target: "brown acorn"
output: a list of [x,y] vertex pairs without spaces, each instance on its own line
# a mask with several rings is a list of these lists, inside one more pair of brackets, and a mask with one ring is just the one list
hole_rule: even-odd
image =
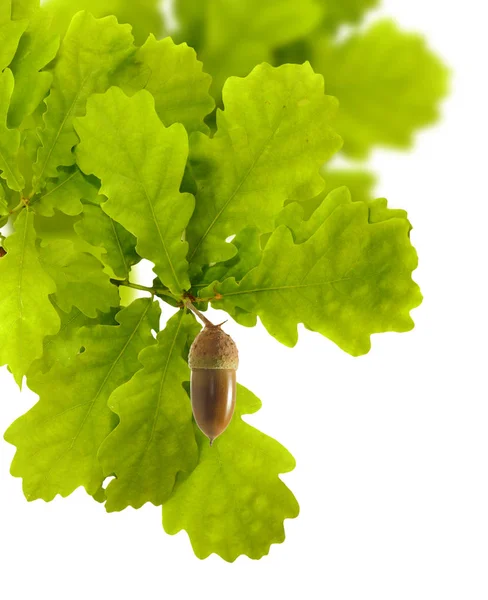
[[211,446],[216,438],[224,432],[231,420],[235,409],[236,393],[236,371],[238,367],[238,351],[233,339],[220,328],[224,324],[214,325],[192,306],[187,306],[204,321],[205,327],[194,340],[189,353],[189,364],[191,371],[191,398],[193,414],[200,429],[209,438]]
[[0,258],[3,258],[6,254],[6,252],[3,247],[0,247]]

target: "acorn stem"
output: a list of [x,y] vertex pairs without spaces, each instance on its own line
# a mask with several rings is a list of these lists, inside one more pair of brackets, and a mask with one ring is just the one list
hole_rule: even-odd
[[185,302],[185,306],[203,322],[206,327],[212,327],[212,328],[216,327],[213,323],[206,318],[204,314],[199,311],[192,303],[191,301],[187,300]]

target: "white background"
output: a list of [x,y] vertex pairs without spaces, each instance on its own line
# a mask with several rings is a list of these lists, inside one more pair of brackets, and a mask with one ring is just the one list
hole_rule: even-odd
[[[301,516],[286,523],[287,541],[257,563],[243,557],[231,565],[214,556],[202,562],[193,556],[186,534],[168,537],[160,526],[160,509],[151,506],[109,515],[80,490],[64,501],[26,503],[19,482],[8,474],[14,449],[0,440],[0,597],[5,599],[158,598],[240,599],[297,598],[339,600],[486,600],[488,596],[488,530],[487,285],[487,166],[486,21],[481,0],[458,2],[385,0],[381,13],[394,15],[404,27],[424,32],[454,71],[453,93],[445,106],[442,125],[419,136],[413,154],[378,152],[374,158],[375,167],[382,175],[378,194],[388,196],[391,205],[408,209],[415,228],[412,238],[422,261],[415,275],[426,297],[422,306],[413,313],[417,326],[411,334],[374,336],[372,353],[358,360],[348,356],[323,337],[304,331],[295,350],[283,348],[261,329],[249,330],[230,323],[227,329],[239,343],[241,358],[240,380],[262,398],[265,407],[249,421],[281,441],[297,457],[298,468],[284,478],[300,500]],[[36,400],[29,392],[20,395],[4,368],[0,372],[0,427],[2,431]]]

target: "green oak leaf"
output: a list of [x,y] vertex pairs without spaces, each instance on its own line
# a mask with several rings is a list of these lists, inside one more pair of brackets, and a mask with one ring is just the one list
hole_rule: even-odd
[[32,114],[46,95],[52,82],[52,74],[41,70],[54,59],[59,47],[59,36],[51,30],[51,18],[45,10],[39,10],[34,13],[27,29],[21,39],[16,53],[10,66],[14,76],[15,84],[8,115],[9,126],[14,127],[20,126],[24,118]]
[[105,504],[106,498],[105,490],[102,485],[96,493],[92,495],[92,498],[97,502],[101,504]]
[[71,241],[59,239],[43,243],[40,250],[40,259],[43,267],[55,282],[57,289],[55,299],[59,308],[65,312],[70,312],[73,307],[79,308],[87,317],[95,318],[98,312],[109,312],[111,308],[119,306],[120,300],[117,287],[110,283],[110,278],[103,270],[103,265],[92,255],[78,250]]
[[[247,228],[238,233],[235,238],[231,243],[235,246],[236,250],[235,256],[227,261],[212,266],[205,270],[201,282],[195,284],[191,291],[197,296],[199,290],[206,287],[213,282],[218,281],[222,281],[227,278],[231,277],[239,282],[250,270],[259,265],[262,257],[262,249],[261,245],[262,237],[259,231],[255,228]],[[230,315],[234,320],[240,324],[248,327],[252,327],[256,325],[257,319],[256,315],[250,313],[237,306],[227,306]]]
[[41,374],[45,374],[56,365],[65,365],[75,360],[77,355],[81,348],[81,343],[78,335],[80,328],[102,324],[107,325],[117,325],[113,313],[99,313],[96,318],[90,318],[85,315],[78,309],[74,308],[68,313],[63,312],[53,300],[53,303],[60,318],[61,324],[60,330],[57,334],[44,338],[42,357],[36,360],[32,365],[27,375],[27,379],[35,378]]
[[370,206],[363,202],[346,202],[344,188],[332,197],[343,197],[333,211],[326,206],[321,215],[315,222],[317,230],[305,223],[303,230],[294,230],[294,234],[302,243],[295,243],[292,231],[283,224],[275,230],[266,245],[260,265],[251,271],[238,283],[231,278],[200,291],[202,297],[220,294],[221,299],[214,302],[216,308],[239,307],[259,317],[270,334],[287,346],[294,346],[298,340],[297,325],[302,322],[308,329],[318,332],[332,340],[345,351],[355,356],[366,354],[371,348],[371,334],[390,331],[405,332],[414,328],[409,312],[421,303],[422,297],[417,285],[412,281],[412,272],[417,266],[417,255],[409,240],[410,224],[405,218],[394,218],[376,223],[370,223]]
[[173,489],[177,473],[181,471],[191,471],[196,464],[198,456],[193,430],[191,405],[183,384],[191,378],[185,354],[188,343],[193,341],[200,328],[192,315],[180,311],[169,320],[165,329],[157,335],[157,344],[142,351],[139,358],[144,368],[136,373],[130,381],[116,390],[109,399],[109,407],[118,415],[120,422],[114,431],[109,435],[100,448],[99,459],[106,475],[116,475],[106,489],[106,508],[109,512],[122,510],[130,505],[137,509],[148,502],[159,506],[168,499]]
[[1,2],[0,5],[0,24],[2,25],[7,22],[11,20],[11,4],[9,0],[6,1],[8,2]]
[[[298,3],[294,0],[248,0],[244,3],[233,0],[207,0],[202,3],[202,11],[177,6],[186,2],[180,0],[175,8],[181,19],[187,20],[179,25],[184,29],[197,27],[204,31],[195,39],[185,39],[191,46],[197,41],[196,49],[206,68],[213,78],[212,91],[215,97],[219,99],[223,84],[230,75],[247,76],[256,64],[271,61],[273,48],[293,41],[313,31],[320,22],[323,12],[319,2],[315,0],[302,0]],[[188,19],[196,21],[195,24],[188,23]]]
[[374,8],[379,4],[379,0],[322,0],[325,8],[325,16],[323,24],[326,30],[335,31],[339,25],[346,23],[355,23],[359,22],[366,12]]
[[2,185],[0,185],[0,217],[8,216],[9,212],[9,208],[7,200],[5,194],[5,192]]
[[44,4],[45,8],[53,15],[53,28],[64,36],[73,16],[80,11],[85,10],[97,17],[105,17],[111,15],[115,15],[120,23],[129,23],[133,29],[133,34],[138,45],[143,43],[151,32],[158,37],[163,33],[163,23],[160,0],[55,0],[48,0]]
[[[19,128],[21,135],[21,144],[18,161],[19,167],[26,182],[31,183],[33,175],[33,166],[37,158],[37,152],[39,144],[37,129],[42,122],[42,114],[39,113],[45,105],[43,101],[37,108],[34,113],[26,117]],[[26,185],[23,193],[26,197],[29,190]]]
[[163,506],[163,523],[165,531],[174,535],[184,528],[188,533],[196,556],[203,560],[214,552],[230,563],[243,554],[257,560],[268,553],[271,545],[285,540],[284,519],[298,517],[299,507],[294,495],[279,478],[279,474],[294,470],[295,461],[288,451],[276,441],[244,422],[241,415],[258,412],[261,402],[249,391],[239,384],[237,396],[236,412],[227,430],[210,447],[207,438],[194,426],[200,453],[199,463],[191,474],[180,474],[172,496]]
[[102,258],[103,252],[103,248],[92,245],[86,240],[80,237],[75,230],[75,227],[82,217],[78,216],[71,217],[55,210],[54,216],[50,217],[46,217],[36,214],[35,219],[35,226],[38,237],[44,243],[56,242],[59,240],[67,240],[71,242],[77,251],[87,253],[92,255],[104,264]]
[[124,280],[128,280],[131,267],[135,265],[141,260],[136,251],[137,239],[117,222],[107,215],[100,206],[87,203],[83,209],[82,219],[76,223],[74,227],[77,234],[84,240],[90,244],[105,249],[100,259],[104,264],[109,266],[115,277]]
[[188,155],[188,140],[186,131],[180,123],[167,128],[160,122],[154,107],[154,100],[149,92],[142,90],[129,99],[118,87],[113,87],[104,94],[94,96],[89,100],[86,117],[77,120],[75,127],[81,141],[76,152],[78,164],[85,173],[96,175],[102,182],[100,193],[109,198],[102,206],[104,211],[127,230],[137,237],[137,254],[155,263],[155,273],[173,293],[178,294],[190,287],[187,258],[188,244],[182,241],[182,236],[194,209],[194,199],[192,195],[179,192]]
[[285,225],[292,231],[295,243],[300,244],[308,240],[332,214],[339,206],[351,203],[352,199],[349,189],[344,186],[330,192],[308,219],[305,219],[303,206],[299,203],[294,203],[288,204],[278,216],[276,222],[276,226]]
[[261,237],[259,231],[255,228],[249,227],[240,231],[231,242],[236,249],[235,255],[227,261],[213,265],[204,271],[203,286],[205,283],[209,284],[215,281],[221,281],[226,278],[232,277],[239,281],[252,269],[259,264],[262,256]]
[[0,259],[0,280],[2,284],[2,293],[0,299],[0,365],[8,364],[19,386],[34,360],[40,357],[43,351],[43,340],[46,336],[55,334],[59,330],[60,321],[55,309],[49,299],[49,295],[57,292],[53,279],[44,270],[40,262],[36,245],[36,232],[34,228],[34,215],[30,211],[22,210],[15,223],[15,231],[5,242],[6,256]]
[[[10,210],[9,203],[2,183],[0,181],[0,229],[4,227],[8,222],[10,214],[9,215]],[[0,231],[0,246],[5,237]]]
[[394,209],[389,207],[386,199],[384,198],[368,201],[369,213],[369,223],[378,223],[392,219],[403,219],[408,221],[408,215],[406,211],[402,209]]
[[[28,20],[11,20],[10,17],[7,5],[0,10],[0,73],[8,66],[9,66],[16,52],[21,37],[28,25]],[[4,0],[2,0],[3,5]]]
[[303,65],[289,65],[273,68],[266,64],[256,67],[250,75],[244,79],[230,78],[225,85],[223,94],[225,110],[219,111],[217,117],[218,131],[212,139],[202,134],[194,133],[191,138],[190,162],[198,187],[195,212],[188,226],[187,235],[190,245],[190,261],[198,265],[225,261],[235,255],[235,248],[224,240],[247,226],[253,226],[264,232],[272,230],[275,217],[288,199],[297,200],[314,196],[323,189],[324,183],[319,171],[324,162],[341,147],[341,140],[329,126],[337,107],[336,99],[324,95],[323,80],[307,63]]
[[92,181],[88,178],[75,166],[67,169],[60,169],[59,174],[59,178],[55,181],[49,181],[43,193],[34,197],[31,203],[36,214],[51,218],[55,213],[55,209],[69,216],[75,216],[80,214],[83,210],[83,205],[82,200],[87,200],[93,202],[97,202],[99,187]]
[[375,199],[374,186],[376,185],[377,179],[375,175],[369,171],[353,169],[339,169],[327,168],[323,173],[324,178],[326,183],[326,187],[324,191],[324,197],[332,191],[340,187],[345,186],[350,190],[352,197],[354,201],[366,202]]
[[[302,243],[310,238],[337,207],[352,202],[351,194],[348,188],[342,187],[325,194],[321,194],[319,198],[320,203],[311,215],[305,215],[306,211],[309,207],[309,203],[291,203],[286,206],[277,217],[276,225],[286,225],[293,233],[295,243]],[[263,249],[270,236],[260,236],[258,230],[251,228],[241,231],[231,243],[237,247],[237,254],[231,260],[211,266],[204,273],[203,282],[195,285],[193,289],[196,294],[200,289],[216,281],[222,281],[227,278],[233,278],[238,282],[242,280],[247,273],[261,262]],[[370,214],[369,222],[378,222],[396,217],[407,219],[406,211],[389,209],[385,199],[369,200],[368,205]],[[229,313],[239,324],[250,327],[255,326],[257,317],[237,306],[228,306]],[[358,173],[358,185],[363,178],[363,173]],[[371,181],[364,173],[364,180]],[[355,189],[362,189],[359,184]],[[356,176],[351,179],[356,180]]]
[[0,176],[6,180],[8,186],[15,191],[22,191],[24,184],[24,180],[18,165],[18,159],[21,137],[19,131],[7,128],[7,116],[11,98],[14,87],[14,79],[12,73],[8,68],[0,74]]
[[410,146],[415,130],[432,123],[438,118],[440,101],[445,97],[448,87],[448,71],[440,61],[427,47],[425,40],[419,35],[402,32],[392,21],[382,21],[375,24],[363,33],[356,33],[338,44],[325,37],[315,42],[313,51],[314,57],[312,62],[317,71],[323,73],[327,91],[340,99],[340,110],[335,126],[344,139],[344,151],[354,157],[365,157],[374,146],[383,145],[406,148]]
[[90,319],[75,307],[68,313],[63,312],[53,302],[60,318],[61,326],[59,331],[56,335],[48,336],[44,339],[42,357],[36,360],[29,371],[27,378],[35,377],[41,374],[45,374],[56,365],[63,365],[68,364],[74,360],[81,348],[81,343],[78,336],[79,331],[82,327],[87,326]]
[[28,379],[28,385],[39,397],[38,404],[12,424],[5,434],[6,441],[17,447],[11,470],[12,475],[23,478],[23,488],[26,498],[31,501],[39,498],[49,502],[58,494],[65,497],[82,485],[90,495],[98,493],[104,478],[97,457],[98,449],[105,438],[117,424],[117,418],[107,406],[107,401],[113,391],[132,377],[141,367],[137,357],[142,349],[155,342],[151,331],[158,328],[160,312],[158,304],[148,299],[138,299],[117,314],[117,326],[99,325],[78,330],[79,345],[84,351],[78,352],[73,360],[56,363],[47,374],[39,374]]
[[[350,190],[344,186],[328,193],[314,212],[307,219],[302,203],[292,203],[286,206],[277,218],[276,225],[286,225],[293,233],[295,243],[299,244],[308,240],[331,215],[338,206],[349,204],[353,199]],[[379,223],[393,218],[397,218],[407,220],[407,212],[401,209],[393,209],[389,207],[386,199],[381,198],[364,202],[368,206],[369,214],[368,223]]]
[[193,0],[174,0],[173,5],[173,10],[178,26],[172,33],[172,38],[179,43],[186,43],[200,54],[205,40],[206,34],[205,20],[206,14],[206,2],[196,2]]
[[11,0],[11,14],[13,20],[18,20],[30,18],[36,13],[40,6],[40,0]]
[[58,54],[53,73],[53,82],[50,94],[46,102],[47,109],[44,115],[44,124],[38,132],[42,143],[39,149],[37,161],[34,166],[33,188],[36,193],[42,190],[47,178],[59,176],[58,167],[73,165],[75,161],[72,151],[78,140],[73,128],[73,119],[84,114],[87,99],[91,94],[104,91],[110,86],[110,75],[133,53],[133,38],[128,25],[119,25],[114,16],[98,20],[86,12],[81,12],[74,17]]
[[325,180],[325,188],[319,195],[313,198],[301,201],[301,205],[303,209],[303,217],[306,221],[320,205],[329,193],[341,187],[345,186],[350,190],[353,201],[362,201],[366,202],[375,199],[374,189],[377,180],[374,174],[368,171],[352,169],[336,169],[327,167],[322,173]]
[[189,132],[196,131],[208,132],[208,128],[203,120],[214,109],[214,101],[209,92],[211,77],[202,71],[202,63],[198,61],[194,50],[185,44],[176,45],[169,37],[158,41],[151,34],[146,42],[137,52],[131,62],[125,65],[115,80],[116,84],[124,90],[128,95],[132,95],[142,89],[149,91],[154,96],[156,112],[166,127],[178,122],[182,123]]
[[39,239],[46,242],[60,239],[72,241],[80,251],[86,251],[95,255],[92,250],[97,250],[101,256],[102,250],[94,247],[79,238],[74,229],[75,224],[80,221],[81,216],[69,216],[56,210],[52,217],[47,217],[37,214],[35,216],[35,226]]

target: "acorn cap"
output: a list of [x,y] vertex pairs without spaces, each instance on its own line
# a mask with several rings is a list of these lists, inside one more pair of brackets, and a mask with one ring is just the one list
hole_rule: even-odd
[[232,369],[237,370],[238,366],[238,351],[236,345],[230,336],[221,330],[220,326],[206,326],[195,339],[190,349],[189,356],[189,365],[191,369]]

